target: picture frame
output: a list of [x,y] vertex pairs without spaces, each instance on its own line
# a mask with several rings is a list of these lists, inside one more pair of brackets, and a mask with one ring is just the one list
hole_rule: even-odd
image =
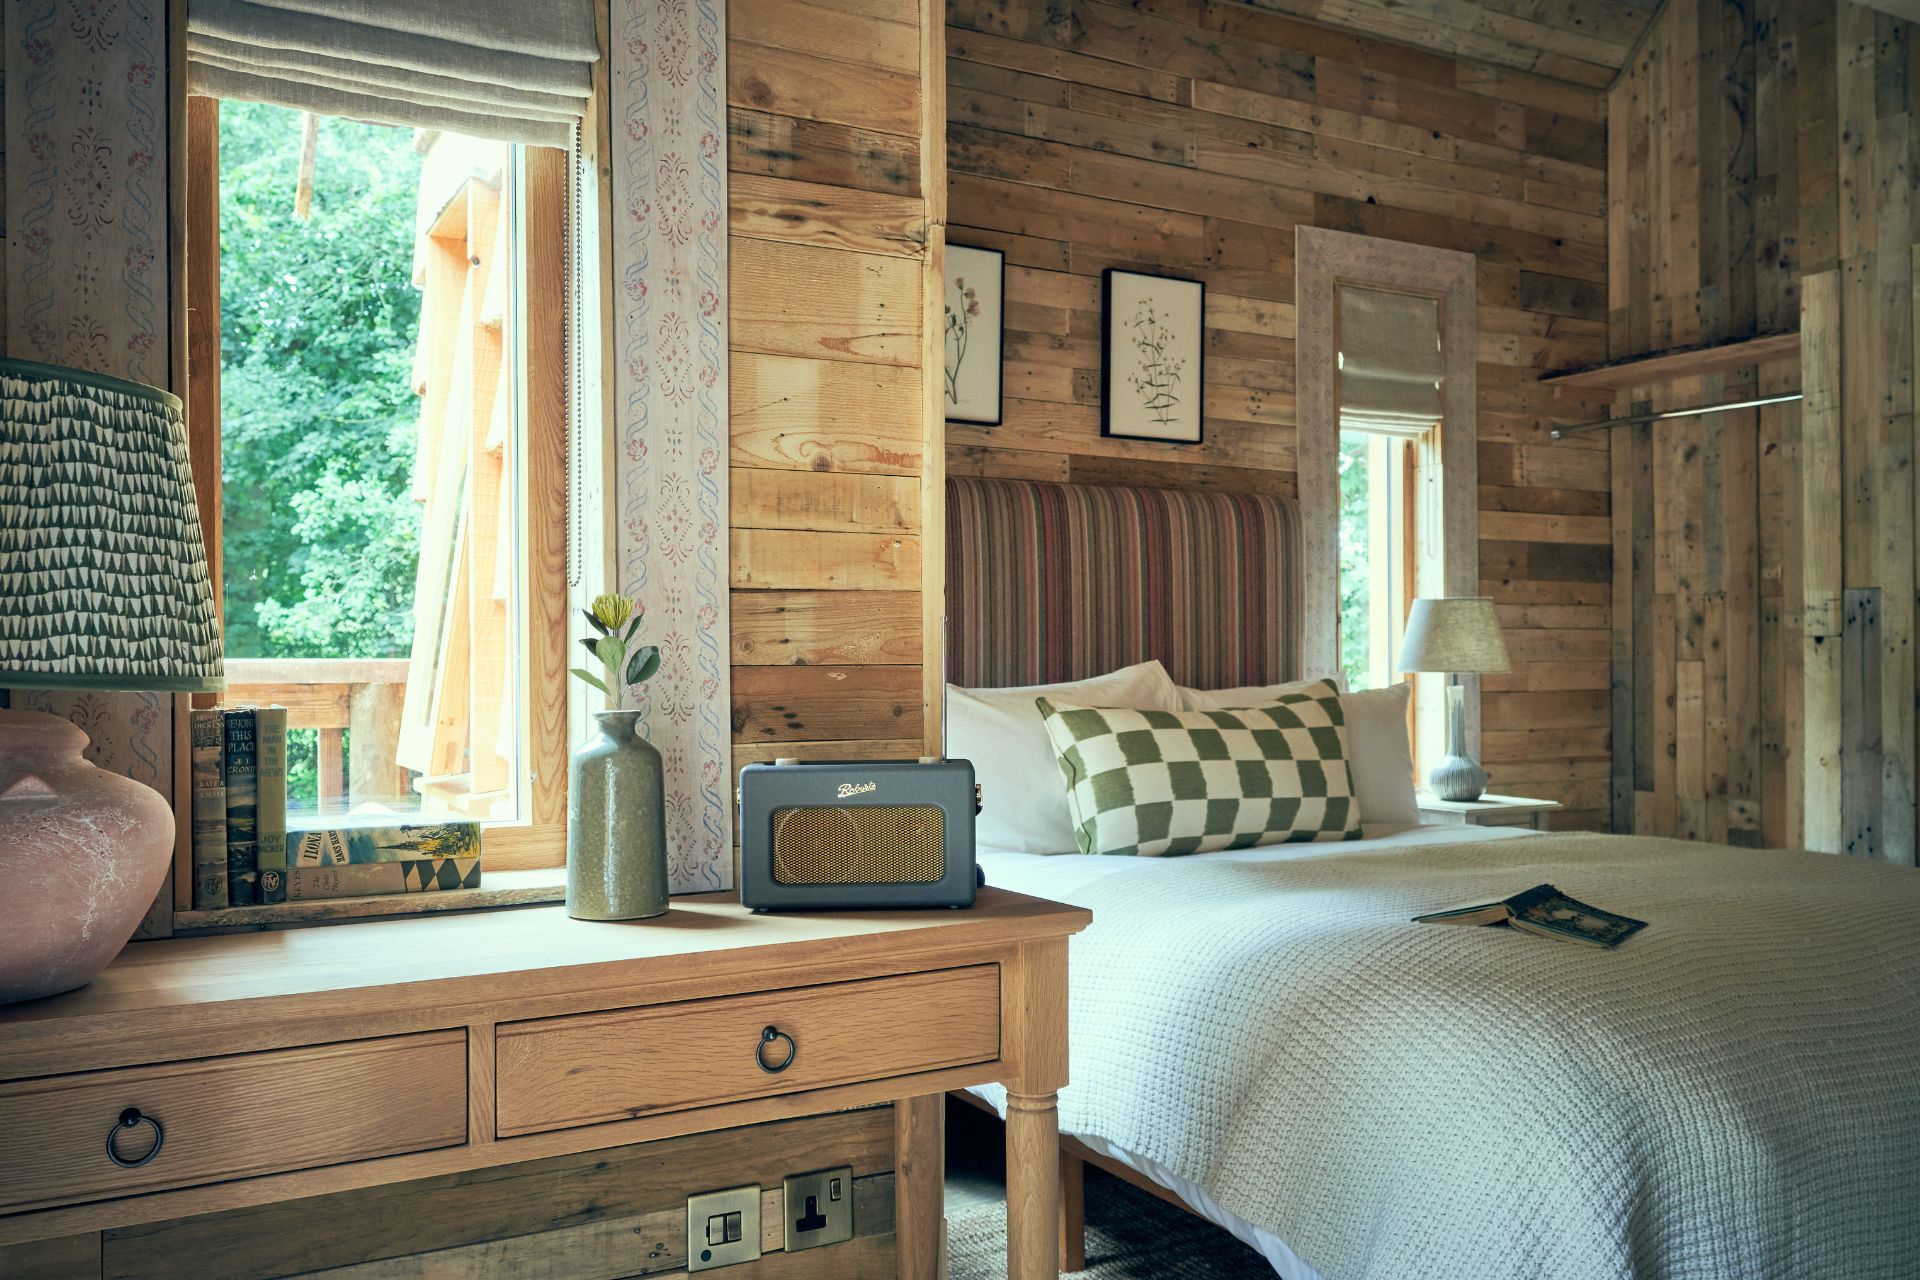
[[963,244],[946,245],[943,405],[945,421],[991,426],[1001,425],[1003,418],[1005,256],[1001,251]]
[[1102,436],[1198,445],[1204,442],[1204,355],[1205,287],[1202,281],[1107,267],[1102,278]]

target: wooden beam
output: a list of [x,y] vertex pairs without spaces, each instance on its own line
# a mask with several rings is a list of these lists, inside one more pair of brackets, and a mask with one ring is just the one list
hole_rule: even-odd
[[1778,360],[1797,359],[1800,351],[1800,334],[1795,331],[1746,338],[1730,342],[1712,343],[1635,356],[1594,365],[1543,373],[1539,382],[1552,386],[1615,390],[1656,384],[1745,368]]
[[317,154],[317,146],[319,127],[319,116],[312,112],[305,112],[302,117],[302,146],[292,212],[295,218],[304,221],[310,219]]

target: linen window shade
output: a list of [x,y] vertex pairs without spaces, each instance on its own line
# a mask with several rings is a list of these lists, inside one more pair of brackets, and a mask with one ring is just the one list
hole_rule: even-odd
[[1440,344],[1438,299],[1348,284],[1339,288],[1339,402],[1342,428],[1418,436],[1443,418],[1441,388],[1446,372]]
[[190,92],[224,99],[267,102],[299,110],[395,125],[453,131],[473,137],[568,148],[589,96],[591,64],[599,57],[591,0],[419,0],[402,6],[383,0],[190,0],[188,45]]

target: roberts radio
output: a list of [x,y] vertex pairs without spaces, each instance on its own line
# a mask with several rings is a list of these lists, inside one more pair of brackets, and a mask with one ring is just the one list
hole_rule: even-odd
[[742,904],[755,910],[929,907],[970,907],[978,884],[973,843],[976,794],[972,764],[964,760],[752,764],[741,770],[739,793]]

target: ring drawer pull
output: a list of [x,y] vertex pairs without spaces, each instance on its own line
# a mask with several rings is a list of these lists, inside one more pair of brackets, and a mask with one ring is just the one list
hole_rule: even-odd
[[[764,1028],[755,1048],[755,1061],[762,1071],[771,1074],[779,1074],[791,1066],[797,1055],[797,1043],[791,1035],[781,1031],[776,1026],[770,1025]],[[776,1061],[769,1062],[767,1055],[767,1047],[784,1039],[786,1046],[784,1057]]]
[[[111,1127],[106,1137],[105,1148],[110,1160],[118,1167],[130,1169],[141,1167],[151,1162],[160,1152],[164,1139],[164,1129],[156,1118],[142,1113],[137,1107],[129,1107],[121,1113],[115,1125]],[[143,1123],[151,1127],[153,1138],[150,1148],[138,1157],[129,1159],[121,1155],[117,1147],[118,1139],[124,1131],[136,1128]]]

